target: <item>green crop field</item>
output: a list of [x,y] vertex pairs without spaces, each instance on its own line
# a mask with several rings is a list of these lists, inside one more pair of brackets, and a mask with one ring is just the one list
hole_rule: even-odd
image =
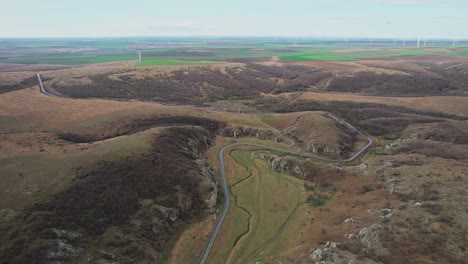
[[140,64],[137,64],[137,66],[147,66],[168,65],[199,65],[212,64],[217,62],[202,61],[198,61],[180,60],[177,57],[173,58],[167,58],[151,57],[149,58],[144,58]]
[[177,38],[173,39],[165,38],[98,38],[96,39],[0,39],[0,63],[31,64],[74,65],[122,61],[136,61],[138,57],[137,52],[142,50],[143,62],[140,66],[165,65],[185,65],[215,63],[226,61],[236,61],[241,62],[256,58],[260,61],[271,60],[278,57],[280,61],[312,61],[316,60],[337,61],[352,61],[361,59],[380,58],[389,58],[407,56],[421,56],[426,55],[468,57],[468,50],[465,44],[453,49],[449,42],[439,42],[435,46],[416,48],[415,43],[408,42],[406,46],[399,46],[392,41],[382,41],[378,43],[369,43],[361,40],[352,42],[321,40],[274,39],[262,38]]
[[137,53],[130,53],[119,53],[97,54],[85,54],[47,55],[28,56],[14,57],[2,60],[0,62],[7,63],[32,64],[44,64],[67,65],[72,65],[89,64],[111,62],[122,61],[137,60],[138,58]]
[[307,53],[303,53],[295,55],[289,55],[279,56],[280,60],[287,61],[308,61],[315,60],[346,61],[351,61],[356,60],[356,59],[350,56],[322,52],[312,53],[314,52],[309,52]]

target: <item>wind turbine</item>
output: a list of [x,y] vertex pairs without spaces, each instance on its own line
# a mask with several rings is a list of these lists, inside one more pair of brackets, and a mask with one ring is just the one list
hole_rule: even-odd
[[454,39],[452,46],[454,48],[456,45],[457,39]]
[[404,38],[402,46],[405,46],[406,42],[406,38],[405,40]]
[[139,61],[139,63],[142,63],[142,60],[141,51],[138,51]]
[[420,38],[418,38],[417,43],[417,48],[421,47],[420,46]]

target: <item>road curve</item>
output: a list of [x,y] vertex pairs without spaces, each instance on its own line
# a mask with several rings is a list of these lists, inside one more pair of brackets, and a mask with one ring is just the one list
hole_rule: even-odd
[[220,228],[228,211],[230,206],[230,202],[227,181],[225,173],[224,154],[225,150],[235,146],[251,146],[260,147],[266,149],[280,151],[296,156],[308,158],[333,163],[345,163],[353,161],[365,151],[373,144],[372,138],[363,132],[355,128],[345,121],[331,113],[327,112],[325,113],[331,116],[339,122],[349,127],[353,130],[365,137],[368,141],[366,145],[349,158],[341,160],[335,160],[317,156],[305,153],[305,154],[288,150],[278,148],[255,143],[241,142],[230,144],[222,147],[218,154],[223,193],[224,197],[224,205],[220,214],[218,217],[214,227],[207,241],[200,257],[197,263],[200,264],[204,264],[214,243]]
[[[251,146],[260,147],[266,149],[279,151],[287,153],[291,155],[313,159],[333,163],[345,163],[353,161],[364,152],[374,143],[370,136],[354,127],[344,120],[330,112],[320,111],[316,111],[327,115],[361,135],[367,139],[368,143],[352,156],[346,159],[336,160],[322,157],[306,153],[302,153],[255,143],[241,142],[233,143],[222,147],[218,154],[223,193],[224,197],[224,204],[222,210],[208,239],[201,255],[198,260],[197,264],[204,264],[209,255],[210,251],[230,207],[230,203],[227,180],[225,174],[224,151],[235,146]],[[40,73],[37,73],[41,93],[54,97],[60,97],[46,91],[41,78]]]
[[46,91],[43,83],[41,77],[40,73],[37,73],[37,76],[40,88],[41,93],[42,93],[49,96],[54,97],[59,97],[59,96],[52,94]]

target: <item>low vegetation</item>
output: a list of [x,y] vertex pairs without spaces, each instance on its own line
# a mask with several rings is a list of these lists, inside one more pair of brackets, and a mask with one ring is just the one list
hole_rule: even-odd
[[278,98],[262,98],[248,104],[256,107],[260,110],[266,112],[274,111],[279,113],[288,112],[311,111],[320,110],[329,111],[336,114],[342,118],[373,135],[380,136],[385,135],[391,138],[395,138],[411,124],[444,122],[448,119],[463,120],[466,118],[456,116],[437,113],[420,112],[403,107],[369,103],[359,103],[339,101],[333,101],[325,102],[321,101],[305,100],[287,101],[289,100]]
[[160,73],[155,76],[136,77],[131,74],[121,74],[112,79],[110,74],[95,75],[90,77],[91,83],[79,85],[57,85],[53,83],[51,87],[62,94],[76,98],[97,98],[136,99],[146,101],[153,101],[184,104],[199,104],[204,102],[217,100],[251,98],[262,93],[269,93],[273,94],[304,90],[331,76],[330,73],[306,67],[293,65],[281,67],[275,66],[249,65],[245,67],[226,67],[225,72],[207,67],[200,67],[176,70],[168,73]]
[[0,84],[0,94],[16,90],[23,89],[27,87],[30,87],[38,84],[38,81],[36,76],[35,75],[21,80],[20,79],[19,83],[13,84]]
[[[165,129],[153,142],[150,152],[144,155],[100,164],[95,169],[82,173],[70,187],[58,193],[48,200],[36,204],[30,209],[2,227],[0,263],[31,263],[53,261],[75,261],[81,259],[120,258],[125,264],[139,260],[156,261],[158,256],[146,251],[146,243],[151,244],[156,250],[161,250],[171,233],[172,222],[178,218],[189,218],[194,214],[198,214],[206,205],[204,201],[207,190],[203,186],[205,175],[197,161],[210,144],[215,134],[209,122],[207,127],[173,127]],[[95,247],[101,248],[96,253]]]
[[150,117],[141,119],[135,118],[127,118],[114,122],[108,127],[101,127],[100,129],[101,133],[97,134],[88,134],[68,132],[60,133],[58,135],[60,139],[74,143],[89,143],[135,133],[146,130],[150,128],[172,126],[177,125],[198,126],[202,126],[213,132],[217,132],[218,129],[225,125],[212,119],[204,118],[196,118],[188,116],[162,116],[160,117]]
[[[431,76],[426,74],[414,73],[409,75],[393,74],[381,74],[370,72],[360,72],[351,76],[339,77],[333,79],[326,89],[329,91],[338,92],[343,92],[360,93],[372,95],[387,96],[407,96],[430,95],[464,95],[466,88],[449,79]],[[457,72],[456,75],[461,75],[461,72]]]
[[452,68],[449,64],[450,70],[442,71],[440,67],[433,64],[428,64],[426,72],[415,72],[383,73],[373,68],[374,71],[362,70],[344,75],[338,74],[332,70],[310,66],[287,64],[268,65],[251,63],[247,63],[243,66],[208,66],[184,67],[167,71],[153,71],[143,67],[132,71],[125,71],[119,70],[88,76],[85,81],[80,82],[80,78],[60,77],[52,80],[50,86],[53,90],[70,97],[77,98],[112,98],[122,100],[132,100],[151,101],[182,104],[200,104],[220,100],[256,99],[262,94],[269,94],[273,95],[291,92],[310,91],[344,92],[380,96],[464,96],[466,92],[464,75],[467,69],[462,66]]

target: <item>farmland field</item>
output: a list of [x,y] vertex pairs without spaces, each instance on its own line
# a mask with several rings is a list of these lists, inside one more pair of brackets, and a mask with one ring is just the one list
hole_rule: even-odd
[[20,64],[78,65],[122,61],[138,61],[138,51],[142,51],[143,59],[141,66],[162,65],[186,65],[214,63],[218,62],[293,61],[355,61],[361,59],[432,55],[448,57],[468,57],[468,48],[452,48],[449,42],[442,41],[417,49],[414,42],[407,41],[406,46],[401,46],[390,40],[377,40],[372,43],[357,39],[352,41],[345,42],[341,40],[285,39],[276,40],[271,38],[253,39],[234,38],[230,41],[215,39],[210,40],[193,38],[157,38],[137,39],[133,38],[113,39],[100,38],[102,39],[34,39],[30,40],[12,39],[0,39],[0,45],[5,46],[0,52],[0,63]]

